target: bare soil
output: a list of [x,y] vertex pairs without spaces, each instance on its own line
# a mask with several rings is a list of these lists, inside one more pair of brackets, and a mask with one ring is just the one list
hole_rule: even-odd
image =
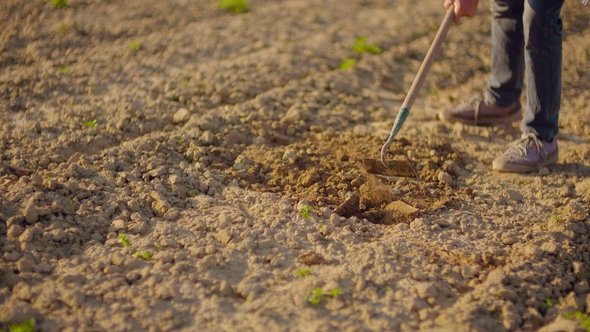
[[[64,9],[43,0],[3,0],[0,5],[0,328],[34,319],[38,331],[384,331],[388,330],[493,331],[584,331],[583,322],[566,314],[590,312],[590,211],[590,10],[571,0],[564,6],[564,62],[559,163],[532,175],[504,174],[491,171],[491,161],[520,135],[519,124],[494,127],[472,127],[438,122],[435,112],[442,107],[470,99],[484,88],[490,63],[490,14],[487,2],[482,1],[477,16],[452,27],[409,118],[391,148],[389,157],[411,161],[419,175],[415,178],[377,177],[364,172],[360,159],[377,155],[445,13],[441,0],[250,1],[250,11],[241,15],[218,9],[216,1],[194,0],[70,0]],[[351,49],[359,35],[383,49],[382,54],[355,54]],[[351,57],[358,61],[352,69],[339,69],[340,62]]]

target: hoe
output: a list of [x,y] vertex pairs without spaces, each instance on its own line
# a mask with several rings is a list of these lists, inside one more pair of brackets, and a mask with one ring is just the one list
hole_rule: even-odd
[[380,155],[380,159],[370,158],[363,158],[363,163],[366,170],[369,174],[373,174],[390,176],[411,177],[417,176],[411,162],[404,160],[393,160],[387,161],[386,158],[387,151],[409,114],[413,104],[439,51],[442,43],[446,35],[455,16],[454,11],[454,6],[451,6],[448,10],[443,21],[423,62],[397,115],[387,140],[381,149]]

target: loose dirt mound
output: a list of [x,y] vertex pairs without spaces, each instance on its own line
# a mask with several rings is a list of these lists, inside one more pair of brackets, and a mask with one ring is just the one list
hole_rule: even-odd
[[[68,7],[56,8],[51,1],[3,1],[0,5],[0,239],[0,322],[3,328],[34,320],[37,330],[131,331],[208,330],[348,330],[571,331],[588,326],[590,261],[589,239],[590,163],[590,63],[590,11],[573,1],[564,4],[564,73],[559,164],[529,175],[492,173],[490,163],[519,133],[518,126],[470,127],[437,122],[436,109],[468,98],[483,88],[489,67],[489,9],[483,2],[477,16],[453,27],[403,130],[390,149],[388,157],[411,161],[419,175],[415,178],[378,177],[364,173],[361,158],[376,157],[444,14],[441,1],[263,1],[250,1],[250,12],[238,15],[219,9],[214,1],[68,1]],[[357,54],[351,50],[360,35],[384,52]],[[342,60],[355,59],[353,69],[339,69]]]

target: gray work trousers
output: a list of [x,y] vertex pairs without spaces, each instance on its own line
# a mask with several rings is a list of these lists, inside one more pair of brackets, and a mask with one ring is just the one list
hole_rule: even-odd
[[487,103],[505,106],[512,104],[520,98],[523,88],[523,81],[526,76],[526,103],[525,114],[521,125],[523,133],[533,132],[543,140],[552,140],[558,132],[558,119],[561,101],[562,41],[562,23],[560,15],[564,0],[490,0],[493,15],[492,24],[492,56],[491,75],[486,88],[485,98]]

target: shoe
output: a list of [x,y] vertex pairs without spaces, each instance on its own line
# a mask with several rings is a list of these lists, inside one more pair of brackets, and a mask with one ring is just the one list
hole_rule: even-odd
[[458,122],[470,125],[492,125],[509,123],[520,120],[522,117],[522,110],[520,102],[518,101],[508,106],[489,105],[480,99],[477,103],[466,103],[455,106],[448,107],[441,110],[438,115],[442,121],[453,123]]
[[512,143],[508,150],[494,160],[492,166],[494,170],[502,172],[507,172],[526,173],[540,170],[542,167],[556,163],[558,159],[558,147],[556,139],[550,141],[541,140],[533,133],[523,134],[520,139]]

